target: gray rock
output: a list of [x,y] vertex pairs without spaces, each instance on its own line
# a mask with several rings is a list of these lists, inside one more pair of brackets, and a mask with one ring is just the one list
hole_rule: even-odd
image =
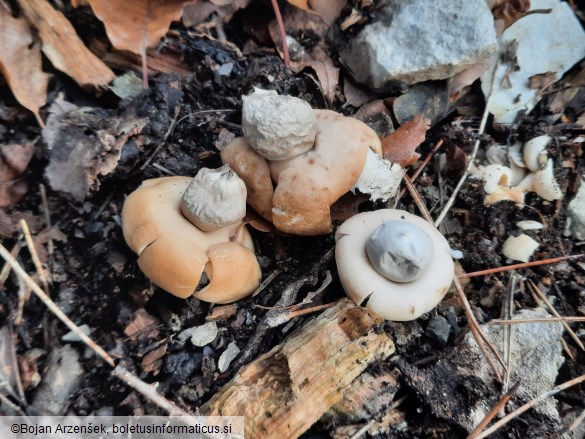
[[357,81],[365,83],[377,88],[392,80],[412,84],[428,80],[446,79],[475,63],[488,57],[496,51],[497,45],[492,15],[484,0],[471,0],[463,2],[454,2],[450,0],[386,0],[380,19],[366,27],[353,42],[348,50],[342,52],[341,59]]
[[585,239],[585,180],[581,180],[581,185],[576,195],[569,204],[568,209],[568,213],[571,220],[571,230],[574,237],[579,240]]
[[446,344],[448,340],[451,329],[451,326],[448,320],[441,316],[437,315],[431,319],[425,331],[425,333],[428,337],[441,344]]
[[[460,344],[453,349],[445,350],[433,365],[420,369],[400,360],[398,364],[407,384],[416,390],[434,415],[453,423],[470,432],[484,419],[486,414],[501,397],[499,387],[495,385],[494,374],[474,339],[472,334],[468,333]],[[513,399],[507,405],[508,412],[549,390],[554,389],[558,371],[564,361],[560,340],[564,329],[559,322],[518,324],[508,327],[511,331],[510,384],[520,381],[520,386]],[[534,407],[531,412],[522,416],[531,416],[529,422],[536,428],[546,427],[554,429],[560,427],[560,418],[554,398],[547,398]],[[500,352],[503,348],[505,337],[505,327],[486,324],[481,326],[481,330]],[[534,319],[551,317],[548,313],[540,309],[524,309],[513,315],[513,319]]]
[[71,395],[78,390],[83,371],[79,361],[79,355],[75,349],[68,345],[55,349],[49,356],[46,369],[42,374],[42,381],[33,398],[32,406],[41,414],[46,415],[58,415],[62,414],[66,411]]

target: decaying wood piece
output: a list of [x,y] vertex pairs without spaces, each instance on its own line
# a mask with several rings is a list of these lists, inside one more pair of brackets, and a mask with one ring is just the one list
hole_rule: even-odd
[[345,298],[315,319],[302,326],[284,342],[246,366],[207,403],[200,408],[200,413],[207,416],[245,416],[246,438],[297,438],[335,404],[343,399],[345,392],[371,362],[389,357],[394,351],[394,345],[389,336],[380,330],[383,319],[365,308],[358,307]]

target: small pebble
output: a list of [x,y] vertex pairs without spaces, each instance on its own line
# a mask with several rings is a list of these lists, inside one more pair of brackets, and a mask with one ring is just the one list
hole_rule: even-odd
[[536,230],[543,229],[544,225],[541,223],[536,221],[530,220],[526,220],[524,221],[520,221],[515,225],[518,227],[523,230]]
[[[70,331],[61,337],[61,340],[65,342],[81,342],[82,340],[80,336],[75,332],[74,331]],[[92,332],[91,331],[90,327],[86,324],[82,324],[84,325],[79,326],[79,328],[83,334],[88,335]]]
[[212,321],[196,328],[192,335],[191,340],[193,345],[201,347],[206,345],[212,342],[216,337],[218,333],[218,330],[216,322]]
[[220,356],[218,362],[218,368],[221,373],[225,372],[229,367],[231,363],[237,356],[240,352],[240,350],[236,344],[233,340],[228,346],[224,352]]
[[441,344],[446,344],[447,342],[452,328],[448,320],[441,316],[437,315],[431,319],[425,331],[425,333],[428,337]]

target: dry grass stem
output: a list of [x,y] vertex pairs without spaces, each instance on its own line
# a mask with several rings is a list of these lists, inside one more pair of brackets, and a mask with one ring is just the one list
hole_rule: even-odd
[[[424,170],[434,155],[440,148],[444,142],[441,138],[436,144],[432,151],[427,155],[423,161],[410,178],[410,182],[414,183],[418,177]],[[400,199],[406,192],[407,188],[402,188],[395,202],[397,204]]]
[[[459,279],[456,276],[453,281],[464,309],[472,333],[480,349],[486,358],[495,375],[498,382],[502,384],[502,377],[487,348],[488,347],[506,372],[508,370],[501,357],[489,339],[483,334],[471,308]],[[406,175],[404,179],[408,189],[415,200],[421,197]],[[421,212],[424,218],[432,224],[432,219],[425,205],[421,202],[417,206]]]
[[301,316],[305,315],[324,310],[325,309],[329,308],[335,305],[338,302],[331,302],[333,303],[324,304],[309,308],[307,308],[299,310],[292,311],[286,316],[289,320],[295,317]]
[[585,381],[585,375],[581,375],[581,376],[557,386],[553,389],[540,395],[527,403],[521,406],[501,419],[489,428],[485,430],[480,434],[474,437],[474,439],[481,439],[486,437],[498,430],[501,427],[539,403],[544,400],[561,392],[561,391],[581,383]]
[[[9,276],[12,269],[9,263],[5,262],[0,273],[0,288],[3,288],[4,285]],[[10,253],[16,260],[20,251],[24,246],[24,245],[19,239],[13,247]]]
[[112,357],[99,346],[89,337],[74,323],[70,320],[68,316],[64,314],[50,298],[34,281],[24,270],[1,243],[0,246],[0,256],[11,265],[12,269],[16,274],[39,298],[49,309],[57,317],[86,344],[99,356],[111,366],[115,367]]
[[[45,222],[46,228],[49,229],[52,227],[51,218],[45,186],[41,183],[39,186]],[[47,247],[49,256],[52,256],[54,251],[54,244],[53,239],[49,236],[47,243]]]
[[490,325],[511,325],[529,323],[544,323],[567,322],[585,322],[585,317],[579,317],[554,317],[546,318],[524,319],[507,320],[499,319],[494,319],[489,322]]
[[579,416],[572,422],[568,428],[567,432],[570,432],[575,430],[585,419],[585,410],[583,410]]
[[433,222],[432,218],[422,199],[413,184],[409,177],[405,174],[403,178],[406,188],[413,199],[418,208],[422,215],[428,222],[432,224]]
[[489,423],[505,406],[510,399],[517,391],[520,385],[520,381],[518,381],[508,390],[492,408],[486,415],[482,421],[478,425],[467,437],[467,439],[473,439],[477,438],[477,436]]
[[495,349],[495,348],[492,344],[482,332],[476,319],[459,280],[455,277],[454,281],[459,297],[463,305],[465,314],[468,320],[469,326],[476,341],[480,349],[486,358],[495,375],[496,379],[499,383],[502,383],[502,378],[500,373],[485,345],[487,345],[504,369],[507,370],[506,366],[501,357]]
[[[468,176],[473,165],[481,142],[478,138],[475,143],[466,168],[462,176],[446,204],[434,223],[435,227],[438,227],[442,222],[454,203],[460,190]],[[491,95],[491,91],[493,88],[493,81],[496,76],[495,73],[492,78],[492,83],[490,87],[490,93],[487,97],[485,107],[478,131],[479,136],[484,133],[489,113],[488,106]],[[496,62],[493,68],[494,73],[500,62]]]
[[186,411],[177,406],[177,405],[156,392],[156,388],[146,383],[135,376],[123,367],[119,365],[112,370],[112,375],[118,378],[140,393],[158,406],[166,411],[171,416],[193,416],[193,414]]
[[571,358],[574,362],[575,358],[575,357],[571,351],[566,341],[562,338],[560,340],[563,349],[569,358]]
[[488,269],[470,273],[460,274],[457,276],[460,278],[467,278],[480,276],[524,268],[536,266],[552,264],[568,260],[577,259],[585,256],[585,254],[579,254],[577,255],[572,255],[531,262],[515,264],[507,266]]
[[19,220],[19,225],[25,238],[25,241],[29,251],[40,281],[46,294],[49,295],[49,278],[48,274],[46,270],[43,266],[40,260],[27,223],[24,219]]
[[[529,288],[531,289],[533,293],[537,295],[547,306],[552,314],[556,317],[562,317],[557,311],[544,294],[532,281],[528,281]],[[580,349],[585,351],[585,347],[579,338],[572,329],[571,329],[566,321],[560,320],[561,323],[571,337],[579,347]]]
[[279,275],[282,271],[281,269],[276,269],[261,283],[253,293],[251,296],[254,297],[256,296],[262,291],[273,281],[275,277]]
[[156,392],[154,388],[133,375],[121,366],[116,367],[114,360],[105,350],[98,345],[64,314],[44,291],[34,281],[24,270],[4,246],[0,243],[0,256],[7,262],[18,277],[32,290],[54,315],[58,318],[104,361],[114,368],[112,374],[137,391],[146,397],[161,408],[167,411],[170,415],[191,416],[193,415],[181,409],[172,402],[168,400]]
[[286,39],[286,33],[284,25],[279,6],[277,0],[272,0],[272,6],[274,10],[278,25],[282,42],[283,55],[284,59],[284,63],[287,68],[290,68],[291,63],[290,58],[288,47]]

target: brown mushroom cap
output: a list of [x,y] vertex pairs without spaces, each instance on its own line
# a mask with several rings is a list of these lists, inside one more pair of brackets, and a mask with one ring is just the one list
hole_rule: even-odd
[[200,299],[216,303],[225,303],[247,296],[259,285],[261,275],[259,266],[253,252],[253,244],[249,232],[238,223],[212,232],[203,232],[193,225],[182,215],[180,206],[183,193],[191,181],[190,177],[166,177],[147,180],[125,200],[122,214],[123,234],[130,248],[139,255],[138,263],[140,268],[149,279],[161,288],[181,298],[189,297],[196,291],[202,274],[205,269],[211,283],[201,291],[205,293]]
[[221,152],[221,158],[223,163],[230,166],[246,184],[247,194],[247,201],[260,215],[269,221],[272,221],[272,200],[274,192],[270,175],[270,170],[268,162],[265,158],[261,156],[250,147],[244,138],[236,138],[225,147]]
[[[317,132],[314,148],[294,158],[276,161],[267,161],[250,148],[243,138],[236,139],[222,151],[222,160],[231,166],[246,183],[248,191],[248,202],[265,218],[272,221],[276,228],[284,232],[302,235],[317,235],[331,232],[330,205],[350,190],[359,178],[366,162],[368,148],[381,155],[381,143],[375,132],[362,122],[329,110],[314,110],[317,120]],[[272,182],[265,177],[268,167],[272,181],[276,183],[276,189],[272,190]]]

